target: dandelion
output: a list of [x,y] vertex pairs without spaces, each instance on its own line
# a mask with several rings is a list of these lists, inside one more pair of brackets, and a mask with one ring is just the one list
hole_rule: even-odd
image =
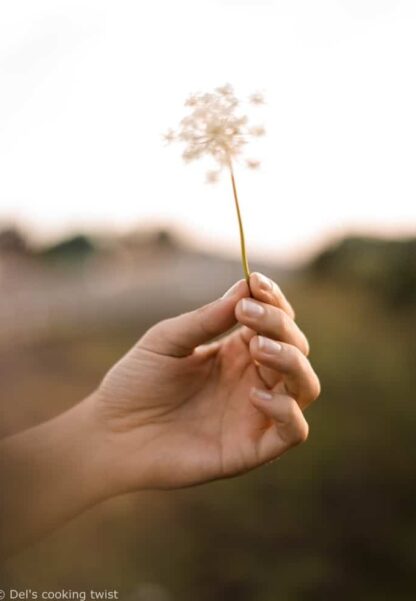
[[[233,87],[228,83],[209,93],[196,93],[189,96],[184,104],[190,111],[181,121],[177,131],[171,129],[165,134],[164,138],[167,143],[178,141],[185,145],[182,156],[187,163],[208,155],[216,164],[217,168],[206,173],[206,181],[210,183],[218,182],[221,172],[225,169],[230,177],[239,227],[243,272],[248,283],[250,274],[247,256],[244,231],[239,203],[233,165],[242,154],[247,143],[250,138],[263,136],[266,132],[262,125],[250,125],[248,117],[239,112],[240,104],[234,93]],[[249,102],[254,105],[264,104],[263,94],[256,93],[249,96]],[[250,158],[245,161],[248,168],[257,169],[261,163],[257,160]]]

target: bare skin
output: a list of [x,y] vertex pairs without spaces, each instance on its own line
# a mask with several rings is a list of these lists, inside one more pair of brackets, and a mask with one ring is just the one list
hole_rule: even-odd
[[[252,274],[250,281],[252,299],[246,282],[240,281],[223,297],[197,310],[159,323],[150,329],[129,352],[113,367],[93,394],[66,413],[45,424],[4,440],[0,445],[0,481],[2,485],[0,521],[2,532],[0,547],[5,555],[35,539],[103,499],[130,491],[184,487],[241,474],[278,457],[307,438],[309,428],[302,412],[320,393],[319,381],[307,358],[309,347],[306,338],[295,323],[293,310],[277,286],[260,274]],[[20,524],[17,532],[9,523]],[[236,323],[241,326],[226,334]],[[211,342],[214,338],[225,334],[219,341]]]

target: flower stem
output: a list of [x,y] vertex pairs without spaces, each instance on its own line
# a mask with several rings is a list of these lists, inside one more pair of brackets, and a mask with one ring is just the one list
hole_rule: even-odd
[[248,263],[245,240],[245,236],[244,231],[239,203],[236,185],[233,168],[231,159],[228,164],[231,178],[233,192],[234,198],[238,221],[240,237],[241,253],[242,264],[244,276],[248,285],[250,290],[249,280],[250,276],[250,271]]

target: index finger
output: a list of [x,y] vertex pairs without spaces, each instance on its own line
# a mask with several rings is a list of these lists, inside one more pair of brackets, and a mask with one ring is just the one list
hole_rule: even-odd
[[257,272],[255,272],[250,275],[250,289],[255,299],[275,306],[283,310],[291,319],[295,319],[295,313],[293,308],[277,284],[272,280],[266,276]]

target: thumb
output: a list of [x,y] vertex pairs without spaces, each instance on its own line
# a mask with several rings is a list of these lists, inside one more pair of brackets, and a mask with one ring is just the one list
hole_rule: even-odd
[[195,347],[208,342],[212,339],[224,333],[234,326],[236,322],[234,311],[237,303],[240,299],[249,296],[248,285],[244,280],[240,280],[229,289],[221,298],[214,301],[193,311],[162,321],[151,328],[139,341],[139,347],[160,354],[177,357],[183,357],[192,353]]

